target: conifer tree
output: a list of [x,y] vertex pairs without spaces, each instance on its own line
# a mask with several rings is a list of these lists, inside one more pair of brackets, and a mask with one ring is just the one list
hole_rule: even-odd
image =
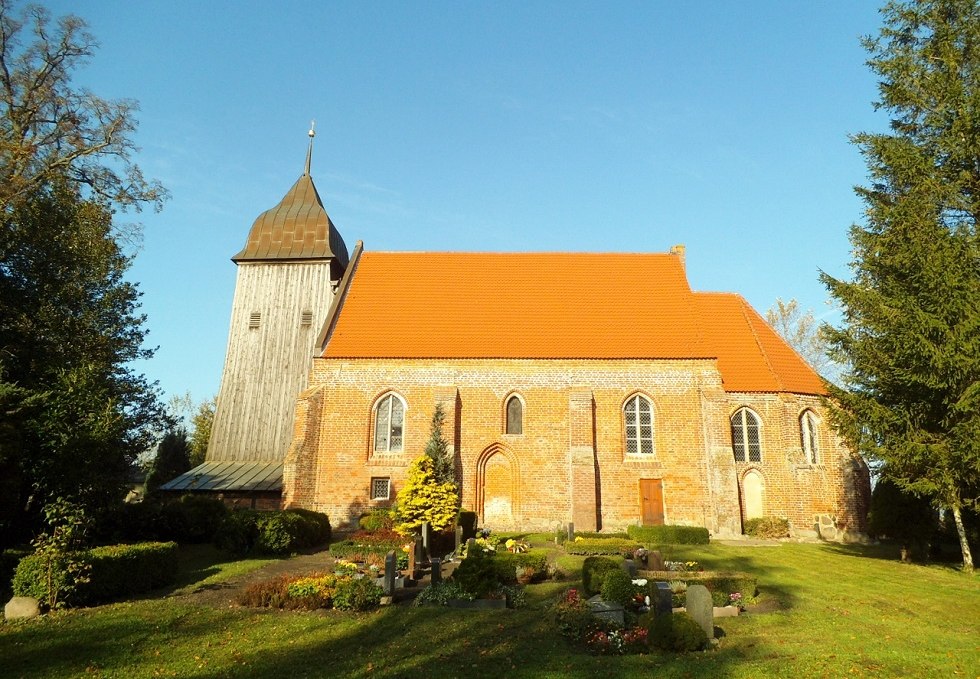
[[433,472],[438,483],[447,483],[456,485],[454,465],[449,453],[448,443],[443,436],[443,426],[445,419],[445,414],[441,404],[437,404],[434,411],[431,422],[430,437],[425,449],[425,454],[433,461]]
[[841,281],[822,273],[822,279],[843,309],[843,326],[826,329],[834,357],[847,367],[842,388],[830,386],[837,405],[833,416],[839,429],[862,454],[883,464],[883,473],[901,489],[928,498],[954,517],[966,571],[974,566],[962,519],[963,508],[977,505],[980,476],[980,244],[977,231],[980,202],[980,14],[976,0],[921,0],[889,3],[882,11],[884,23],[879,35],[864,39],[872,71],[879,77],[879,108],[890,115],[890,132],[862,133],[853,136],[868,165],[869,185],[856,188],[865,205],[865,222],[851,228],[853,280]]

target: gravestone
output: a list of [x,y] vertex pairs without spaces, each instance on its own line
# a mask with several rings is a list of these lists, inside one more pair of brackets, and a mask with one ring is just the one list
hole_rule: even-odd
[[419,576],[418,574],[419,566],[416,560],[417,552],[414,543],[408,552],[408,560],[407,577],[412,580],[417,580]]
[[647,556],[647,569],[653,571],[665,571],[665,564],[661,552],[657,551],[650,551]]
[[701,585],[691,585],[687,588],[686,597],[686,611],[701,627],[705,632],[709,640],[714,637],[713,610],[713,603],[711,594],[705,586]]
[[624,571],[629,575],[631,579],[636,579],[637,575],[637,565],[635,561],[631,559],[627,559],[623,561],[621,565]]
[[567,525],[567,540],[571,542],[575,540],[574,529],[574,523],[570,522]]
[[655,583],[654,598],[652,602],[652,606],[655,616],[659,616],[664,614],[669,615],[672,613],[672,592],[669,583],[660,581]]
[[441,569],[441,558],[431,558],[431,580],[430,584],[434,586],[440,584],[442,580]]
[[423,555],[422,559],[419,561],[424,561],[427,556],[431,556],[432,552],[432,536],[431,525],[427,522],[423,522],[421,526],[421,536]]
[[397,557],[395,551],[389,551],[386,556],[385,561],[385,566],[383,588],[383,592],[385,596],[393,596],[397,574]]
[[588,604],[593,616],[601,620],[610,622],[621,627],[625,624],[625,616],[624,607],[617,603],[602,600],[600,595],[595,595],[588,600]]
[[461,552],[462,547],[464,543],[463,538],[463,526],[457,526],[455,532],[455,550],[454,552],[457,558]]
[[40,609],[38,599],[31,597],[20,597],[16,596],[11,598],[4,608],[4,615],[7,620],[25,619],[40,616]]
[[467,547],[466,550],[467,555],[473,554],[472,550],[474,549],[476,543],[475,538],[469,538],[466,542]]

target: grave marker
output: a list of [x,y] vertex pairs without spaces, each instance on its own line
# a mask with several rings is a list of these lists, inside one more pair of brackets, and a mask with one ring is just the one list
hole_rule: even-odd
[[711,594],[707,588],[703,585],[691,585],[687,587],[686,600],[686,611],[701,627],[705,632],[709,640],[714,637],[713,610],[713,603]]

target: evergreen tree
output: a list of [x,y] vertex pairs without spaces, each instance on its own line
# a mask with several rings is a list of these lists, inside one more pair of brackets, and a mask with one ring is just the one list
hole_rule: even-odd
[[449,454],[448,444],[443,435],[443,426],[445,419],[445,414],[441,404],[437,404],[434,411],[431,422],[430,436],[425,449],[425,454],[433,461],[433,472],[438,483],[446,483],[456,485],[454,464]]
[[879,35],[863,40],[870,54],[869,66],[880,77],[878,107],[892,118],[889,133],[860,133],[852,137],[868,164],[870,185],[856,189],[865,204],[865,223],[851,227],[853,279],[845,282],[822,273],[822,279],[843,309],[843,326],[826,329],[834,357],[848,368],[842,388],[830,387],[837,404],[834,415],[839,430],[865,456],[885,463],[883,471],[900,489],[928,498],[954,515],[966,571],[974,567],[962,520],[963,508],[977,505],[980,474],[980,244],[977,229],[980,203],[980,8],[975,0],[920,0],[890,3],[883,9],[884,25]]
[[428,522],[434,531],[445,531],[452,527],[456,517],[459,498],[454,484],[439,482],[436,477],[432,460],[426,455],[421,455],[409,467],[406,482],[398,493],[395,514],[396,530],[404,535],[420,534],[422,523]]
[[187,431],[182,427],[177,427],[167,432],[158,445],[155,457],[151,461],[146,479],[147,492],[153,493],[162,485],[182,474],[191,468],[190,456],[191,452]]
[[938,515],[928,498],[916,496],[900,488],[887,478],[880,478],[876,484],[872,494],[869,516],[869,532],[876,538],[890,538],[898,541],[901,546],[901,557],[903,561],[911,561],[914,556],[922,558],[928,555],[929,542],[936,536],[938,525]]

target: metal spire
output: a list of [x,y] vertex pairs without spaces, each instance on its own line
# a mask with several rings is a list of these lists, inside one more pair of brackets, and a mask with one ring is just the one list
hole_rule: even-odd
[[308,135],[310,139],[306,161],[304,174],[308,176],[310,175],[313,140],[315,136],[315,120],[312,120]]

